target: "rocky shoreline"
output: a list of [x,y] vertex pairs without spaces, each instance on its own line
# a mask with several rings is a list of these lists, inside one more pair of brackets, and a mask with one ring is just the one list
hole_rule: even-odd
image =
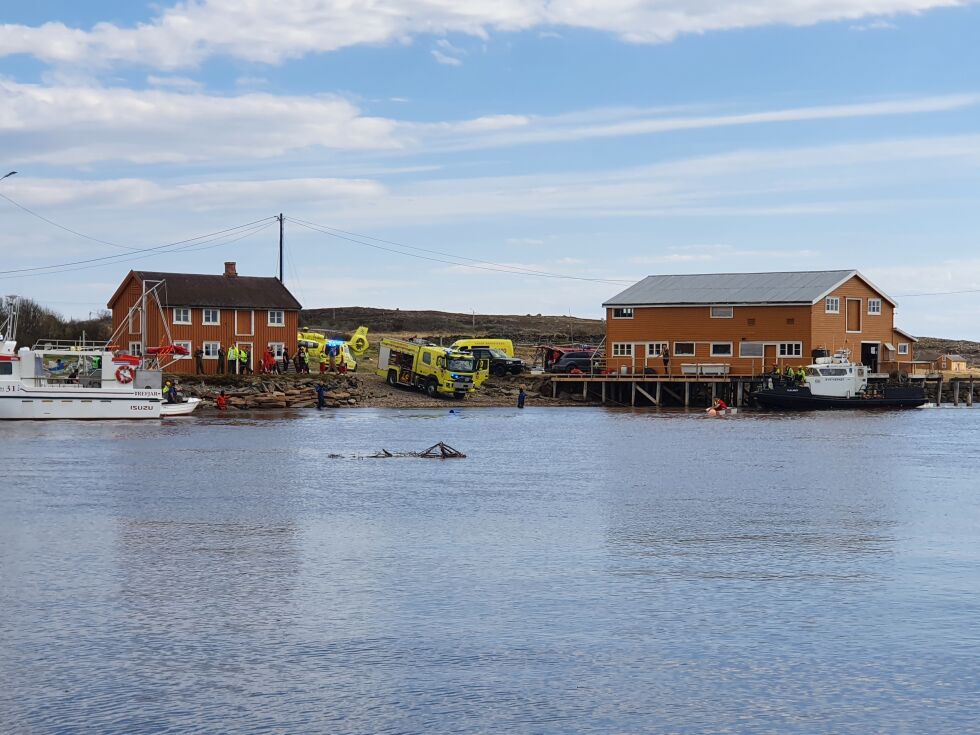
[[447,397],[432,398],[418,391],[387,385],[382,378],[370,373],[341,375],[330,373],[321,375],[256,375],[252,376],[214,375],[191,376],[167,374],[165,380],[178,380],[184,395],[202,399],[201,410],[215,410],[215,400],[222,390],[226,394],[230,410],[305,408],[316,407],[316,385],[322,382],[326,389],[326,405],[331,408],[359,407],[426,408],[469,406],[496,407],[515,405],[520,386],[526,386],[529,406],[571,406],[586,403],[579,394],[560,394],[558,398],[551,398],[550,381],[547,376],[524,375],[490,379],[475,393],[460,401]]

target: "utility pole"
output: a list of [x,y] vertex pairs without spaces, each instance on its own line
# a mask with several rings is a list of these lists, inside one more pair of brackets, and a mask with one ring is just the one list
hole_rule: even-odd
[[283,253],[284,231],[284,218],[282,213],[278,214],[279,226],[279,277],[280,283],[283,283]]

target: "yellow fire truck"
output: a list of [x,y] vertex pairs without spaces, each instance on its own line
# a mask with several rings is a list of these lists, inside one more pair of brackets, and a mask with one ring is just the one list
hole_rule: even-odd
[[473,392],[484,382],[489,374],[488,360],[477,360],[469,353],[425,343],[387,338],[382,340],[379,351],[377,375],[385,378],[390,386],[402,385],[414,387],[425,392],[430,396],[441,394],[462,398],[468,393]]

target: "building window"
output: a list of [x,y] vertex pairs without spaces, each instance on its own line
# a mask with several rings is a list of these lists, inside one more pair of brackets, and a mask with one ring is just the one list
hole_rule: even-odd
[[827,297],[825,301],[825,312],[829,314],[840,314],[840,297]]
[[219,342],[215,341],[207,341],[203,343],[202,348],[204,352],[204,359],[218,359],[219,354],[221,351]]
[[747,321],[747,326],[755,326],[756,322],[756,318],[749,318],[745,321]]
[[868,315],[880,315],[882,312],[882,299],[868,299]]
[[268,326],[273,327],[271,326],[279,327],[284,326],[284,310],[268,310]]
[[909,343],[900,343],[896,346],[899,347],[897,351],[899,355],[909,355],[909,347],[910,347]]
[[173,356],[177,359],[189,359],[191,355],[193,350],[191,341],[174,341],[173,344],[178,347],[183,347],[187,352],[187,354],[176,354]]
[[797,357],[802,356],[802,343],[798,342],[791,343],[779,343],[779,357]]
[[613,308],[613,319],[632,319],[634,315],[632,308]]
[[764,357],[764,343],[758,342],[740,342],[739,356],[743,358],[760,358]]
[[674,349],[674,356],[695,356],[695,342],[675,342]]
[[202,323],[204,325],[220,325],[220,310],[215,308],[204,308],[202,314],[203,314]]
[[711,343],[710,348],[710,355],[713,357],[731,357],[733,353],[733,348],[732,343],[725,342],[727,343]]
[[191,312],[190,308],[184,307],[173,307],[173,324],[184,324],[188,325],[191,324]]
[[285,348],[285,344],[280,342],[269,342],[268,345],[270,351],[277,360],[281,360],[283,352]]
[[612,351],[613,357],[633,357],[633,343],[612,343]]
[[647,344],[647,357],[657,357],[662,355],[664,351],[668,346],[668,342],[653,342]]
[[128,312],[128,328],[129,334],[137,334],[141,333],[141,310],[134,308]]
[[712,306],[710,309],[710,318],[733,318],[733,307],[729,306]]
[[141,342],[137,341],[132,341],[134,342],[129,342],[128,350],[129,354],[137,356],[143,356],[143,351]]

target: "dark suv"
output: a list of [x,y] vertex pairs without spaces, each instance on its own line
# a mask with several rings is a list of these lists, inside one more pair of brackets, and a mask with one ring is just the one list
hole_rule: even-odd
[[511,357],[499,349],[483,347],[474,347],[465,350],[472,353],[477,360],[488,359],[490,366],[490,374],[496,376],[502,376],[509,373],[517,375],[523,372],[526,366],[523,360],[515,357]]
[[584,373],[598,372],[600,368],[601,354],[595,352],[591,351],[574,351],[563,354],[557,362],[550,367],[549,372],[556,373],[569,373],[576,367]]

